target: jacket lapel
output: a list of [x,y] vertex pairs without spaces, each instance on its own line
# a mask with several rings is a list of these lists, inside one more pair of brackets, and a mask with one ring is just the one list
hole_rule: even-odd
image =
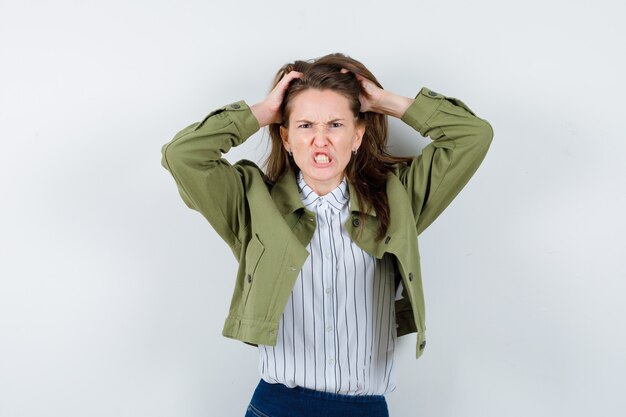
[[290,168],[274,185],[271,191],[271,196],[279,212],[285,217],[299,209],[304,207],[300,197],[295,175],[293,171]]
[[373,207],[368,207],[367,211],[363,211],[354,187],[350,181],[348,181],[348,186],[350,198],[350,212],[355,212],[359,213],[363,212],[368,215],[376,217],[376,213]]

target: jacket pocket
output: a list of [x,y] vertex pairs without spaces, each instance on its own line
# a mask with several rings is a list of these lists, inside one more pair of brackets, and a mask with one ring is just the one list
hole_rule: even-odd
[[244,279],[243,304],[245,306],[247,302],[250,291],[254,283],[256,270],[260,260],[265,250],[264,246],[261,242],[256,234],[254,234],[248,244],[246,249],[245,258],[245,275]]

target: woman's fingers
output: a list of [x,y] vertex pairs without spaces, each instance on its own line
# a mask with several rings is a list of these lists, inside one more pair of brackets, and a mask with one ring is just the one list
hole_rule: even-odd
[[303,76],[303,73],[298,71],[293,70],[289,72],[282,78],[285,79],[285,78],[289,80],[288,82],[294,79],[295,78],[299,78]]
[[361,112],[373,111],[373,104],[377,99],[380,94],[381,89],[375,84],[370,80],[361,74],[355,73],[343,67],[340,71],[342,74],[351,73],[353,74],[360,84],[360,89],[359,100],[361,104]]
[[354,74],[360,83],[361,89],[361,93],[359,97],[361,104],[361,112],[366,112],[372,110],[372,106],[373,94],[374,92],[372,87],[376,87],[373,82],[366,78],[358,74]]
[[282,116],[280,113],[280,108],[286,91],[291,81],[297,78],[302,78],[303,73],[296,71],[290,71],[289,73],[285,74],[268,95],[265,100],[266,105],[271,113],[273,114],[272,119],[272,123],[280,123],[282,120]]
[[276,87],[280,87],[280,90],[286,90],[289,84],[293,79],[297,78],[301,78],[304,74],[302,72],[294,71],[290,71],[289,73],[285,74],[281,80],[279,82]]
[[361,82],[361,94],[362,112],[369,111],[378,112],[377,107],[383,96],[386,91],[367,78],[358,74],[355,74],[357,79]]
[[270,94],[272,101],[279,102],[277,103],[282,103],[285,91],[286,91],[291,81],[296,78],[300,78],[304,75],[300,72],[292,71],[283,76],[282,78],[275,87]]
[[252,106],[251,109],[253,113],[259,122],[259,126],[263,127],[264,126],[275,123],[282,123],[282,115],[280,110],[285,94],[290,82],[296,78],[301,78],[303,73],[296,71],[290,71],[283,76],[265,98],[264,100]]

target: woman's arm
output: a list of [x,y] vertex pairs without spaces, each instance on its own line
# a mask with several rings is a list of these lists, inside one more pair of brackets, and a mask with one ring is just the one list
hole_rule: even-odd
[[436,219],[465,186],[481,164],[490,146],[493,136],[493,129],[487,121],[478,117],[461,100],[444,96],[426,88],[422,88],[411,105],[406,110],[401,119],[425,136],[429,137],[434,141],[423,149],[421,154],[408,166],[399,168],[398,176],[408,191],[412,202],[418,235]]
[[290,81],[303,75],[293,70],[282,79],[264,100],[250,107],[243,100],[226,106],[209,113],[201,122],[195,123],[178,132],[171,141],[162,146],[162,166],[171,173],[176,183],[180,194],[187,206],[200,212],[237,254],[241,233],[248,225],[248,216],[245,199],[245,166],[252,163],[243,161],[232,165],[221,156],[234,146],[238,146],[264,126],[271,123],[280,122],[281,118],[279,110],[284,92]]
[[397,174],[407,191],[411,200],[418,235],[431,224],[451,202],[472,177],[484,158],[490,146],[493,136],[493,129],[487,121],[476,116],[473,111],[460,100],[437,93],[423,87],[414,99],[400,96],[379,88],[367,79],[357,75],[361,82],[362,88],[361,104],[367,110],[398,117],[423,135],[431,138],[433,142],[424,148],[421,154],[407,166],[399,166]]
[[244,101],[239,101],[216,110],[207,115],[201,122],[195,123],[178,132],[171,141],[163,145],[161,164],[172,174],[182,198],[188,207],[200,212],[234,251],[240,245],[239,237],[240,229],[245,222],[245,201],[242,169],[236,163],[234,167],[221,155],[242,143],[259,129],[259,123]]

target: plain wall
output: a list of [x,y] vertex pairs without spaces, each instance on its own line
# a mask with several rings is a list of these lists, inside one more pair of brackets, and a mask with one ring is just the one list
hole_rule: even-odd
[[[428,346],[419,361],[414,358],[415,334],[401,338],[397,352],[398,389],[387,396],[392,416],[616,416],[624,413],[626,252],[626,186],[624,115],[624,3],[619,1],[333,1],[300,2],[122,1],[1,1],[0,6],[0,180],[2,197],[0,227],[0,417],[242,416],[258,379],[256,349],[220,335],[234,284],[235,258],[203,217],[185,206],[169,173],[160,166],[161,148],[176,132],[221,106],[244,98],[250,105],[264,98],[276,70],[284,63],[340,51],[363,61],[388,90],[413,98],[422,86],[462,100],[495,128],[493,145],[479,170],[447,210],[420,237],[427,312]],[[400,121],[391,120],[391,151],[416,155],[429,142]],[[267,134],[260,132],[227,157],[260,160],[266,149]]]

